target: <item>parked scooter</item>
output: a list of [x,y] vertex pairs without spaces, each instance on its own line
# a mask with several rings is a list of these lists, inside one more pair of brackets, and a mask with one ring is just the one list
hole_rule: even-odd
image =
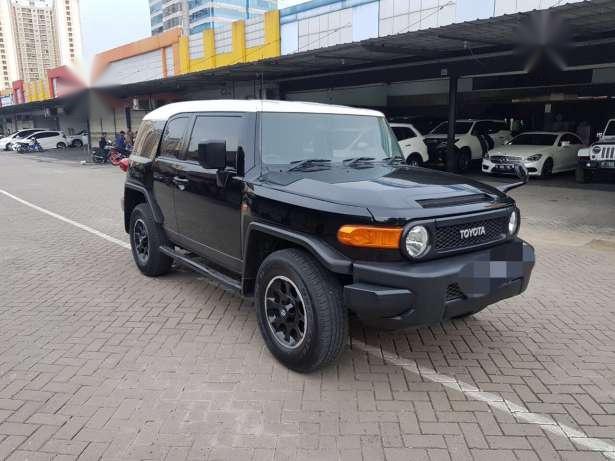
[[109,161],[115,166],[119,165],[121,160],[130,156],[130,151],[123,151],[125,152],[120,151],[117,147],[113,146],[110,151],[109,156]]
[[111,145],[106,145],[102,150],[99,148],[95,148],[92,152],[92,162],[98,164],[106,164],[109,158],[109,154],[112,147]]
[[43,152],[43,149],[37,139],[33,139],[28,142],[22,142],[16,143],[14,147],[17,152],[22,153]]

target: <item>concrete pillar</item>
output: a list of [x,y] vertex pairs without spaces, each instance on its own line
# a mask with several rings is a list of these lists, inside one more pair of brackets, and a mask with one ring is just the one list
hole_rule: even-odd
[[451,74],[449,77],[449,88],[448,103],[449,107],[448,118],[448,131],[447,142],[446,165],[446,170],[450,172],[456,172],[458,169],[458,161],[455,143],[456,105],[457,95],[458,79],[457,75]]

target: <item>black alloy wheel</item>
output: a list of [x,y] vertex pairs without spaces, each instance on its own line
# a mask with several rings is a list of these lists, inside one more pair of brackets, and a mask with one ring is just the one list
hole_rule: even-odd
[[147,227],[142,219],[137,219],[134,225],[133,232],[133,242],[136,254],[139,260],[143,265],[147,264],[149,257],[149,237]]
[[272,278],[267,287],[265,293],[265,301],[266,313],[269,327],[274,337],[278,342],[282,346],[289,349],[295,349],[301,345],[305,339],[306,333],[307,323],[306,319],[307,315],[304,302],[297,286],[289,278],[282,276],[277,276]]

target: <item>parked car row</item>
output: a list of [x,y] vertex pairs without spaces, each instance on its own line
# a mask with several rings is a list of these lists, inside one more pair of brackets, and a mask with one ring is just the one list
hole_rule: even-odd
[[[486,174],[515,174],[516,165],[521,164],[525,166],[530,176],[547,177],[555,173],[574,171],[579,163],[580,151],[586,152],[583,141],[574,133],[562,131],[558,132],[535,131],[522,133],[514,137],[505,121],[462,119],[455,123],[455,146],[457,154],[457,169],[461,172],[467,171],[473,161],[482,160],[482,172]],[[427,134],[423,134],[411,123],[391,123],[392,129],[396,136],[407,163],[416,166],[444,161],[447,153],[448,122],[442,122]],[[615,119],[613,125],[606,128],[605,133],[610,133],[611,139],[606,140],[612,144],[612,149],[598,143],[594,147],[593,157],[588,153],[583,156],[595,160],[600,153],[613,154],[612,160],[615,169]],[[597,163],[586,163],[585,170],[597,169]],[[588,178],[591,174],[587,172],[578,177]],[[612,161],[610,156],[606,161]]]
[[68,136],[62,131],[58,130],[52,130],[41,128],[34,128],[32,129],[20,130],[10,135],[0,139],[0,150],[8,151],[9,150],[18,150],[20,145],[29,145],[36,141],[44,150],[53,149],[63,149],[69,147],[81,147],[88,143],[88,132],[84,130],[74,135]]

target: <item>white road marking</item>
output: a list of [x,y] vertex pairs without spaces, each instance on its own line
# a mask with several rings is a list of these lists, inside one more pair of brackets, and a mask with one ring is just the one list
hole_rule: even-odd
[[45,214],[83,230],[129,250],[131,245],[123,241],[103,233],[86,225],[77,222],[34,204],[18,197],[4,190],[0,189],[0,193],[20,203]]
[[[482,391],[475,386],[458,380],[452,377],[438,373],[434,370],[418,364],[412,360],[406,359],[353,339],[352,347],[362,351],[380,360],[384,360],[413,374],[418,374],[426,380],[438,383],[447,388],[464,393],[470,399],[483,402],[496,410],[512,415],[520,422],[538,425],[545,431],[560,437],[567,438],[576,445],[591,451],[600,452],[609,459],[615,460],[615,445],[601,439],[590,437],[583,432],[558,422],[549,416],[530,412],[526,408],[507,400],[496,394]],[[38,206],[0,189],[0,193],[20,203],[120,246],[126,249],[130,249],[130,245],[125,242],[80,223]]]
[[423,378],[429,381],[438,383],[447,388],[464,394],[470,399],[483,402],[494,409],[513,416],[519,422],[537,425],[544,431],[568,439],[575,445],[591,451],[600,452],[608,459],[615,459],[615,445],[601,439],[591,437],[579,430],[558,422],[549,416],[530,412],[527,408],[505,399],[499,395],[482,391],[474,385],[460,381],[455,378],[440,374],[434,370],[423,365],[419,367],[417,363],[410,359],[405,359],[377,347],[367,345],[352,338],[352,347],[367,353],[373,357],[382,360],[413,374],[418,374]]

